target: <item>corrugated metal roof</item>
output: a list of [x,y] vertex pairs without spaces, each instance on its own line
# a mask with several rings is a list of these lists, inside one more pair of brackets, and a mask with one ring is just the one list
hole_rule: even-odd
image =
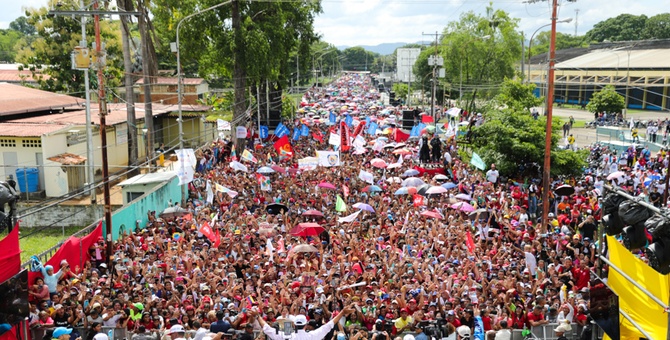
[[177,173],[174,171],[166,171],[164,172],[160,172],[144,174],[137,175],[118,184],[120,186],[134,185],[138,185],[156,183],[167,181],[177,176]]
[[5,116],[26,113],[49,111],[58,111],[65,108],[80,106],[84,101],[83,99],[22,86],[8,83],[0,83],[0,117]]
[[[20,70],[4,70],[0,69],[0,82],[20,83],[23,82],[31,83],[35,83],[36,81],[32,76],[32,72],[28,70],[18,71]],[[38,74],[44,79],[50,79],[50,76],[46,74]]]
[[77,155],[70,153],[63,153],[46,159],[60,163],[64,165],[76,165],[84,163],[87,159],[88,158],[78,155]]
[[[154,85],[177,85],[178,78],[174,77],[157,77]],[[183,78],[182,80],[184,85],[198,85],[203,83],[206,81],[202,78]],[[137,85],[144,83],[143,77],[136,82]]]
[[64,129],[66,126],[55,124],[35,124],[13,123],[0,123],[0,136],[7,137],[37,137]]
[[616,49],[605,49],[595,50],[578,57],[561,62],[556,65],[556,69],[616,69],[621,70],[632,69],[670,69],[670,49],[649,49],[633,50],[622,48]]

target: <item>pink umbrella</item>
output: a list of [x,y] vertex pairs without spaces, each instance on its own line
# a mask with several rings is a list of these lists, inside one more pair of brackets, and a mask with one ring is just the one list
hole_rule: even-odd
[[473,206],[466,202],[459,202],[452,205],[451,204],[451,208],[465,212],[471,212],[475,210]]
[[379,158],[376,158],[371,160],[371,165],[378,168],[385,168],[388,166],[386,162],[383,160]]
[[284,168],[277,165],[272,165],[271,168],[277,172],[284,174],[286,174],[287,170]]
[[432,211],[425,211],[420,214],[420,215],[428,218],[442,219],[443,218],[438,212]]
[[308,210],[301,214],[304,216],[311,216],[322,217],[325,215],[319,211],[312,209],[310,210]]
[[391,153],[398,155],[409,155],[413,154],[413,152],[405,148],[401,148],[394,151]]
[[326,182],[322,182],[318,184],[318,187],[322,188],[327,189],[335,190],[336,188],[333,184]]

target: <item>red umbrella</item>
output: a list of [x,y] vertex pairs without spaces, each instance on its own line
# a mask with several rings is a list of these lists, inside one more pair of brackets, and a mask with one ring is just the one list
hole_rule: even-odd
[[432,218],[441,219],[443,218],[438,212],[434,211],[425,211],[420,214],[420,215],[428,218]]
[[277,172],[284,174],[286,174],[287,171],[286,168],[281,167],[277,165],[272,165],[271,168]]
[[296,226],[290,231],[291,235],[304,237],[311,236],[315,236],[320,234],[325,231],[325,228],[316,223],[301,223]]
[[336,188],[333,184],[326,182],[322,182],[318,184],[318,187],[328,189],[335,190]]
[[308,210],[301,214],[304,216],[312,216],[323,217],[324,215],[324,214],[316,210],[312,209],[310,210]]

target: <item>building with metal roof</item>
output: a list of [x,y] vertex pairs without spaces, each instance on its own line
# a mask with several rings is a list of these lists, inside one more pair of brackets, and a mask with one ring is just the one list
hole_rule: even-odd
[[[555,102],[586,105],[593,94],[608,85],[614,86],[618,93],[625,97],[627,108],[639,109],[662,110],[670,109],[668,87],[670,83],[670,40],[652,40],[644,41],[593,44],[588,48],[569,49],[557,52],[555,71]],[[530,81],[538,85],[537,95],[542,95],[546,92],[547,72],[547,53],[532,57],[529,65]]]

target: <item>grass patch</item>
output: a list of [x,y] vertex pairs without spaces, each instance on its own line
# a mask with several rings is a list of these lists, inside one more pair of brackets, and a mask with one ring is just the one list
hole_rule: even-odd
[[27,236],[27,237],[20,239],[21,259],[22,263],[28,260],[32,255],[36,255],[50,248],[59,242],[64,240],[76,232],[82,229],[82,227],[65,227],[64,232],[65,238],[63,235],[63,228],[51,227],[40,231],[33,233],[33,228],[27,228],[21,229],[21,236]]
[[586,121],[582,120],[575,120],[573,124],[572,128],[584,128],[586,124]]
[[233,112],[216,112],[218,113],[213,113],[207,116],[206,119],[208,121],[217,121],[217,119],[222,119],[226,121],[231,122],[233,117]]

